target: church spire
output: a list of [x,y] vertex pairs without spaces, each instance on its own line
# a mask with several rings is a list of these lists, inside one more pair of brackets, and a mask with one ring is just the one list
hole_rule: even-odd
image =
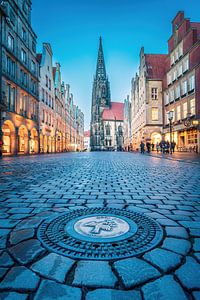
[[99,44],[98,57],[97,61],[96,74],[96,78],[101,79],[99,78],[103,79],[106,79],[106,71],[104,58],[102,42],[102,38],[100,35]]

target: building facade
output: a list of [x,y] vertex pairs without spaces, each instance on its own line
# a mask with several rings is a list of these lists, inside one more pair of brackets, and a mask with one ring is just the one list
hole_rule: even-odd
[[84,133],[84,151],[90,151],[90,130],[86,131]]
[[173,110],[173,118],[172,123],[173,127],[173,131],[172,135],[177,147],[177,150],[184,151],[200,151],[200,135],[198,127],[198,123],[200,119],[200,23],[192,22],[188,19],[184,17],[184,12],[180,11],[175,17],[172,22],[172,34],[168,42],[168,54],[166,66],[167,70],[164,82],[164,109],[165,113],[164,118],[164,138],[169,140],[169,126],[168,113]]
[[166,55],[158,54],[144,54],[144,48],[141,48],[140,55],[140,60],[139,71],[132,80],[131,100],[132,114],[131,128],[132,134],[132,146],[133,150],[139,149],[141,141],[145,142],[150,141],[155,145],[162,140],[163,120],[163,105],[162,88],[163,80],[165,73]]
[[56,118],[55,101],[54,86],[54,82],[52,68],[53,70],[52,59],[52,52],[51,45],[47,43],[43,43],[42,54],[38,54],[38,61],[40,65],[40,74],[39,97],[39,122],[40,140],[39,138],[40,144],[40,153],[48,153],[55,152],[56,128],[55,129],[56,121],[55,123]]
[[39,66],[36,57],[36,36],[31,26],[31,0],[22,1],[9,0],[2,3],[0,11],[1,15],[1,57],[0,55],[1,63],[0,75],[1,79],[1,101],[4,105],[3,110],[4,110],[3,119],[1,114],[1,122],[2,130],[1,135],[2,151],[4,155],[27,154],[35,154],[39,152],[39,135],[38,120],[39,98],[38,83],[39,85]]
[[94,79],[93,85],[92,98],[91,117],[90,144],[92,151],[111,150],[122,150],[123,146],[123,131],[124,109],[124,103],[112,102],[111,101],[110,84],[107,77],[104,58],[103,52],[102,41],[101,36],[100,38],[98,54],[96,72]]
[[132,130],[131,125],[132,115],[131,106],[131,102],[128,95],[126,99],[124,101],[124,135],[124,148],[127,152],[128,151],[132,150]]

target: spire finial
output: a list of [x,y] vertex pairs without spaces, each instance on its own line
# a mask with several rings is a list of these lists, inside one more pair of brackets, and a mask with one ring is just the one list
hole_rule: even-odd
[[99,77],[107,79],[106,78],[106,72],[104,59],[103,50],[102,42],[102,38],[100,35],[99,42],[98,58],[97,60],[96,77]]

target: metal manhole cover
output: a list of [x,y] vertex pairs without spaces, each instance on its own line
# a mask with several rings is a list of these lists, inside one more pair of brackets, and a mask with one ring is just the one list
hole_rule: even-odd
[[40,226],[38,230],[38,238],[45,247],[51,251],[76,259],[103,260],[115,260],[138,255],[147,251],[155,247],[161,240],[163,236],[163,232],[161,226],[151,218],[137,212],[108,208],[94,208],[90,209],[84,209],[72,211],[44,221]]

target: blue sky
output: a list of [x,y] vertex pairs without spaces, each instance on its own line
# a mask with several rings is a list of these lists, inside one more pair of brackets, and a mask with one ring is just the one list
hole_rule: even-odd
[[54,53],[54,62],[57,61],[61,62],[63,80],[71,85],[71,90],[74,95],[75,101],[85,114],[85,128],[88,129],[90,120],[90,111],[93,77],[95,73],[99,36],[101,35],[103,39],[103,45],[107,71],[111,86],[111,93],[112,101],[123,101],[127,94],[130,94],[131,80],[137,69],[139,61],[139,53],[141,46],[144,46],[146,53],[167,53],[167,41],[171,34],[171,22],[178,10],[185,10],[185,16],[191,18],[192,21],[200,21],[200,1],[194,0],[137,0],[32,0],[32,26],[38,37],[38,52],[41,51],[42,42],[50,42]]

